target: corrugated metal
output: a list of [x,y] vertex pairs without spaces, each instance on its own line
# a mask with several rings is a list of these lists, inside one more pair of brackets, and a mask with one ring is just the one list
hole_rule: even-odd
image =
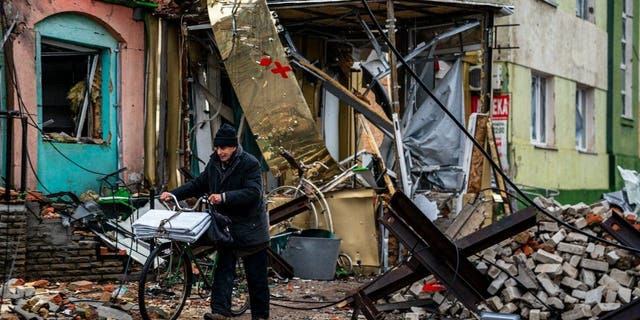
[[328,166],[329,171],[318,167],[310,171],[316,171],[320,177],[329,178],[338,171],[336,163],[331,157],[318,133],[315,122],[295,76],[290,67],[282,44],[278,39],[278,34],[265,0],[243,0],[236,3],[232,3],[209,0],[209,15],[219,51],[246,118],[264,157],[272,172],[277,176],[282,171],[290,168],[280,153],[285,150],[291,152],[300,161],[309,164],[319,161]]

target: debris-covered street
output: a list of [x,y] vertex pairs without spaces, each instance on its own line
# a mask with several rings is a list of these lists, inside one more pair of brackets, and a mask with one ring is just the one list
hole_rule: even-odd
[[640,41],[640,5],[634,1],[499,0],[0,0],[0,319],[159,320],[226,318],[229,313],[239,320],[389,320],[454,319],[477,320],[640,320],[640,124],[637,46]]

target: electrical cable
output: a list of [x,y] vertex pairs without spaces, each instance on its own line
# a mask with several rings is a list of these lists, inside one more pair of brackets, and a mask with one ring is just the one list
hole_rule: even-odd
[[44,184],[39,177],[35,169],[31,160],[30,154],[27,151],[27,157],[28,163],[32,172],[38,183],[48,194],[51,194],[51,192]]
[[397,49],[391,42],[386,35],[368,4],[366,0],[360,0],[367,11],[373,23],[379,31],[381,36],[400,62],[406,66],[406,70],[417,83],[436,103],[440,108],[455,124],[483,155],[487,159],[491,166],[518,194],[524,198],[529,205],[534,207],[548,217],[560,224],[576,232],[586,236],[591,239],[602,242],[615,247],[636,253],[640,253],[640,248],[636,248],[624,245],[602,238],[590,234],[558,218],[534,202],[520,189],[514,183],[500,168],[478,141],[468,132],[464,126],[444,105],[434,94],[419,77],[413,69],[408,66],[407,62]]
[[311,310],[322,309],[330,307],[335,305],[338,303],[329,303],[329,304],[312,307],[298,307],[281,304],[275,303],[271,301],[270,304],[271,305],[294,310]]
[[271,300],[283,301],[284,302],[304,303],[310,303],[308,304],[317,303],[328,303],[337,304],[343,301],[345,301],[345,299],[329,301],[315,301],[301,300],[291,299],[283,297],[279,297],[275,296],[272,293],[271,298]]

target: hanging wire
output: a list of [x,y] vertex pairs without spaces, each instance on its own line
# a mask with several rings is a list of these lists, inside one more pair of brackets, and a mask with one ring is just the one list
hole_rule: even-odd
[[[446,107],[434,94],[419,77],[412,68],[407,67],[406,70],[417,83],[436,103],[440,108],[455,124],[483,155],[487,159],[491,166],[505,181],[512,188],[525,200],[527,204],[534,207],[548,217],[567,228],[575,232],[586,236],[591,239],[602,242],[615,247],[636,253],[640,253],[640,248],[636,248],[620,244],[588,233],[566,222],[555,216],[537,204],[526,195],[500,168],[478,141],[468,132],[464,126]],[[368,4],[368,0],[361,0],[362,3],[381,36],[402,64],[407,66],[407,62],[385,34],[383,29],[377,21],[375,16]]]

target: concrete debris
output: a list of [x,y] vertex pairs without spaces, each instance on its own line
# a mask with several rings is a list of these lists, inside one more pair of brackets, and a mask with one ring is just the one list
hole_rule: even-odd
[[[624,250],[590,238],[588,234],[615,242],[600,224],[614,214],[619,214],[633,224],[636,229],[640,230],[636,215],[623,214],[616,208],[612,208],[603,200],[590,206],[583,204],[564,206],[551,199],[538,197],[533,201],[545,208],[561,221],[581,231],[577,231],[544,215],[538,214],[538,225],[498,244],[488,248],[471,257],[478,269],[491,280],[488,292],[493,295],[478,307],[480,311],[497,312],[520,315],[522,319],[555,319],[572,320],[594,318],[617,309],[640,296],[640,285],[638,281],[640,274],[640,260]],[[439,316],[450,316],[454,318],[463,318],[460,313],[456,314],[451,306],[455,304],[453,298],[439,294],[421,293],[418,298],[433,298],[438,305]]]

